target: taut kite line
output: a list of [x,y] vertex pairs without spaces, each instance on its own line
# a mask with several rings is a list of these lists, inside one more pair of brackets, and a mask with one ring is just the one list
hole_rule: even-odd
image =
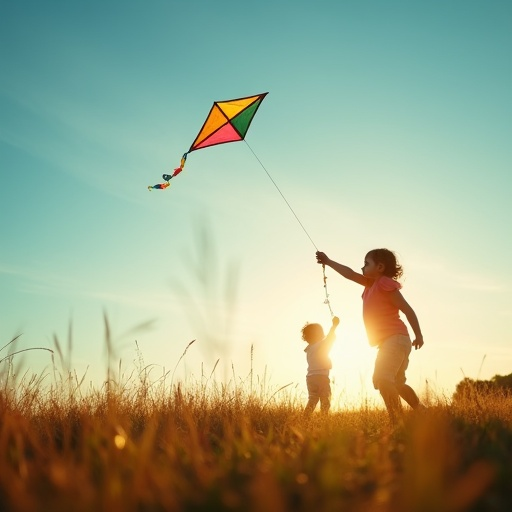
[[148,186],[148,190],[157,189],[164,189],[170,186],[170,180],[182,172],[186,162],[187,155],[193,151],[216,145],[244,140],[251,123],[262,101],[268,93],[267,92],[257,95],[224,101],[218,101],[214,103],[199,133],[187,152],[183,154],[179,167],[175,169],[172,175],[164,174],[162,177],[166,182],[152,186]]

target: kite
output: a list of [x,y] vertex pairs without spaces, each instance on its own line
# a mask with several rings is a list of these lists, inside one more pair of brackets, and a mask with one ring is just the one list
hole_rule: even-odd
[[148,190],[157,189],[164,189],[170,186],[170,180],[183,171],[187,159],[187,155],[193,151],[216,145],[244,140],[253,119],[262,101],[268,93],[267,92],[260,94],[231,100],[214,102],[214,103],[201,129],[188,151],[183,154],[180,164],[171,175],[165,173],[162,177],[165,182],[158,185],[148,186]]

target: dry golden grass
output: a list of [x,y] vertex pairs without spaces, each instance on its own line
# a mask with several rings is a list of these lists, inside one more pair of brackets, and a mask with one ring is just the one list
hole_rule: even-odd
[[384,411],[366,407],[304,418],[301,403],[291,394],[277,394],[271,390],[232,388],[206,380],[194,386],[151,381],[143,370],[126,382],[111,378],[102,388],[83,391],[78,379],[67,369],[67,377],[57,376],[52,384],[43,386],[44,377],[25,378],[15,384],[6,374],[0,401],[0,511],[218,511],[356,511],[409,512],[512,511],[512,402],[506,395],[488,397],[476,396],[454,405],[440,399],[422,414],[408,412],[402,427],[391,429]]

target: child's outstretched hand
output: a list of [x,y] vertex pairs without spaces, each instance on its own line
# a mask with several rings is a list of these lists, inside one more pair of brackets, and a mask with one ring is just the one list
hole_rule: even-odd
[[332,323],[333,327],[337,327],[339,325],[340,321],[339,317],[335,316],[332,319]]

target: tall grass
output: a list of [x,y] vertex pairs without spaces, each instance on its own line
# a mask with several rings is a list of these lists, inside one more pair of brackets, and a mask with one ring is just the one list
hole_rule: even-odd
[[425,511],[507,511],[512,509],[512,404],[509,396],[474,396],[455,404],[431,398],[431,407],[422,414],[407,413],[403,427],[391,429],[385,411],[367,406],[304,418],[300,401],[293,389],[274,389],[252,374],[244,382],[233,378],[230,385],[214,381],[212,372],[195,383],[172,382],[169,374],[150,379],[151,365],[147,366],[140,355],[138,368],[127,376],[119,369],[109,371],[109,378],[100,388],[84,387],[83,379],[70,370],[56,372],[52,381],[46,376],[25,376],[20,379],[4,373],[0,404],[0,510],[25,511],[197,511],[202,510],[263,511],[329,511],[340,510],[398,512]]
[[[175,380],[176,369],[194,341],[189,342],[173,369],[155,377],[156,365],[146,364],[139,350],[135,368],[127,371],[117,361],[110,326],[105,316],[105,337],[107,352],[107,378],[99,387],[86,384],[86,374],[79,375],[71,368],[72,331],[70,326],[66,354],[55,337],[55,361],[49,374],[19,376],[13,365],[14,350],[1,362],[0,387],[0,511],[71,512],[243,511],[266,512],[304,511],[417,512],[512,511],[512,402],[507,395],[484,396],[476,392],[453,404],[449,399],[428,395],[429,409],[420,415],[407,412],[403,426],[390,428],[385,411],[365,402],[349,409],[305,418],[298,390],[288,385],[277,388],[270,385],[265,373],[261,378],[253,373],[253,350],[249,375],[240,379],[232,366],[232,376],[219,383],[214,376],[218,361],[194,383]],[[231,326],[236,300],[236,268],[229,273],[219,293],[213,280],[220,275],[214,246],[205,228],[200,234],[197,256],[189,258],[195,271],[197,290],[187,295],[185,312],[191,314],[200,336],[221,353],[231,337]],[[222,296],[227,309],[220,315],[213,305]],[[207,300],[204,310],[194,303],[199,295]]]

